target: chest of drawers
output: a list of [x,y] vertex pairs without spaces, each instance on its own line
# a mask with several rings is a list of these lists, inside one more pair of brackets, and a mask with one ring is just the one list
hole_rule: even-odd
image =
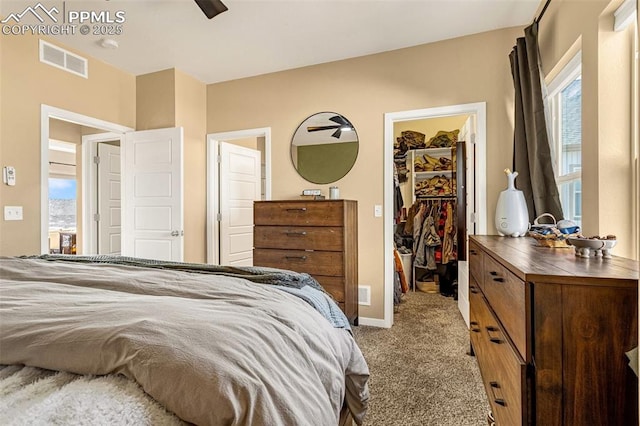
[[471,236],[469,247],[470,277],[470,339],[481,373],[489,401],[498,426],[536,425],[552,426],[609,425],[638,425],[638,379],[630,367],[625,353],[638,345],[638,263],[626,259],[578,258],[571,249],[552,249],[538,246],[532,239],[488,236]]
[[357,235],[357,202],[350,200],[287,200],[285,201],[256,201],[254,205],[254,250],[253,257],[255,265],[281,268],[310,274],[331,294],[352,323],[357,324],[358,314],[357,291],[358,280]]

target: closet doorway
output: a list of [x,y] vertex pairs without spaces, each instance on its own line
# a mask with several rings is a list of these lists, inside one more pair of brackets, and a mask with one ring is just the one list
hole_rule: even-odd
[[[394,205],[396,194],[394,182],[394,143],[398,134],[403,131],[412,130],[424,134],[426,141],[437,135],[439,131],[458,131],[457,140],[465,142],[465,185],[458,190],[465,192],[464,200],[466,211],[466,235],[486,233],[486,103],[481,103],[467,104],[392,113],[385,114],[384,189],[384,241],[385,253],[384,326],[389,327],[393,324],[393,294],[394,290],[393,267],[393,253],[397,214]],[[468,265],[466,261],[466,244],[461,247],[465,252],[458,254],[457,269],[458,293],[458,306],[467,324],[469,320],[468,281]],[[408,170],[406,182],[401,183],[400,189],[406,210],[418,200],[415,193],[416,177],[413,170]],[[408,168],[413,169],[413,163],[416,152],[409,152]],[[445,205],[456,200],[436,199],[426,200],[431,203],[440,201]]]

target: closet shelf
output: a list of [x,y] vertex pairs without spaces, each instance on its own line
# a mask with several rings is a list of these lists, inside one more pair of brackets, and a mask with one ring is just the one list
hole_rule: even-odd
[[421,200],[440,199],[446,199],[453,200],[457,199],[457,197],[454,193],[453,195],[429,196],[422,196],[418,195],[416,196],[416,200]]
[[441,170],[439,171],[426,171],[418,172],[420,171],[415,171],[415,179],[425,178],[429,178],[443,175],[444,176],[452,176],[455,172],[452,170]]

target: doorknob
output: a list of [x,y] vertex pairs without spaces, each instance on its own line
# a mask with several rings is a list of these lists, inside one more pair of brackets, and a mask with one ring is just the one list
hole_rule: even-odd
[[179,231],[175,230],[171,232],[171,236],[174,236],[175,237],[180,235]]

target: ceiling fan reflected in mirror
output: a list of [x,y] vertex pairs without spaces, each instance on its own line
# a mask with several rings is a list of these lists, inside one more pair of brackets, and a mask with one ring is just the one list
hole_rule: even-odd
[[195,0],[195,1],[203,12],[207,17],[209,19],[211,19],[219,14],[228,10],[228,8],[219,0]]
[[344,117],[339,115],[336,115],[328,119],[331,121],[338,124],[334,125],[318,126],[308,126],[307,129],[308,132],[314,132],[328,130],[337,129],[331,136],[338,139],[340,138],[343,131],[350,131],[354,130],[350,122]]

